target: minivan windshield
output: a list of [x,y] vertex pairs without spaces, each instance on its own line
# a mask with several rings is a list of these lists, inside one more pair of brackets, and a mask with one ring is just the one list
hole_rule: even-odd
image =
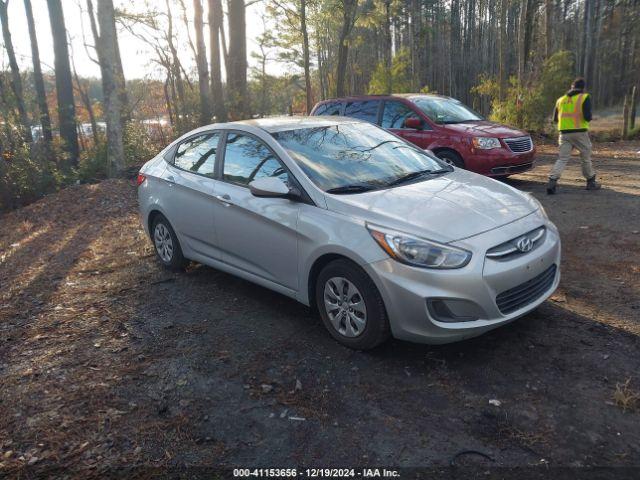
[[457,100],[449,98],[435,97],[412,97],[411,99],[420,110],[435,123],[440,124],[451,124],[469,122],[483,120],[481,116]]
[[369,124],[354,122],[276,132],[272,135],[288,152],[310,179],[321,189],[330,193],[352,194],[428,178],[432,175],[449,172],[451,168],[439,160],[429,155],[392,134]]

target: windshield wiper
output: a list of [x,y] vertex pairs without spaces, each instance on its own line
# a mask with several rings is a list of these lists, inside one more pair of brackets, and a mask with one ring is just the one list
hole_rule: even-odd
[[344,194],[361,193],[373,190],[373,187],[365,185],[354,184],[350,185],[346,185],[338,187],[333,188],[326,190],[326,193],[335,194]]
[[437,170],[425,170],[413,172],[407,174],[403,176],[399,177],[387,184],[388,186],[392,186],[402,184],[421,177],[423,176],[437,174],[446,173],[452,171],[449,169],[441,169]]

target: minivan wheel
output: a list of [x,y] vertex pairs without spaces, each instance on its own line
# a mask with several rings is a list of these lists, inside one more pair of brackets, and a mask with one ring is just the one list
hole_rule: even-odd
[[358,266],[348,260],[335,260],[324,267],[320,273],[316,282],[315,295],[317,306],[325,326],[336,340],[348,347],[359,350],[371,349],[385,341],[389,336],[389,323],[382,298],[376,286],[367,274]]
[[455,152],[448,150],[444,150],[437,153],[437,157],[445,162],[450,165],[460,168],[465,168],[464,161],[460,155]]
[[164,266],[169,269],[174,271],[183,269],[188,262],[184,257],[177,237],[169,221],[163,215],[159,214],[154,219],[152,227],[152,239],[157,257]]

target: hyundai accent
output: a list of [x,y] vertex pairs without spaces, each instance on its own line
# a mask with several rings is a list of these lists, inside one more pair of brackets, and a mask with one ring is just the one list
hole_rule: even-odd
[[210,125],[184,135],[143,166],[137,179],[141,222],[151,238],[159,261],[168,268],[181,269],[189,260],[205,264],[284,294],[318,310],[329,333],[342,344],[355,349],[369,349],[391,337],[434,344],[466,339],[513,321],[540,305],[556,290],[560,276],[560,236],[536,199],[505,184],[450,165],[377,126],[352,119],[320,116],[274,118]]

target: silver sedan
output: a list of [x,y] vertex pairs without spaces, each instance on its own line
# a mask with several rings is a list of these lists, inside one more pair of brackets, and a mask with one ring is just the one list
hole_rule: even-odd
[[374,347],[390,337],[425,343],[445,343],[473,337],[521,317],[546,300],[557,287],[560,276],[560,241],[557,229],[534,198],[500,182],[450,166],[405,141],[369,123],[331,117],[286,117],[211,125],[192,131],[174,142],[143,167],[137,180],[141,221],[152,240],[159,260],[167,268],[180,269],[189,261],[199,262],[238,276],[288,296],[317,309],[330,335],[346,346],[362,350]]

